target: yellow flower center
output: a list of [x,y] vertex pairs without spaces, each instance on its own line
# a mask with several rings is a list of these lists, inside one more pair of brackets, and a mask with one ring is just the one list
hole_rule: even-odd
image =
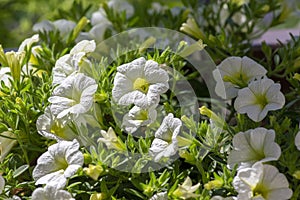
[[262,109],[268,104],[268,100],[265,95],[257,95],[256,98],[256,103],[259,104]]
[[267,190],[263,185],[259,184],[254,188],[253,192],[253,196],[255,197],[259,197],[260,196],[264,198],[265,199],[267,198],[268,192]]
[[223,79],[224,82],[230,82],[234,85],[240,87],[238,88],[243,88],[248,86],[249,79],[250,78],[245,75],[246,74],[237,73],[237,74],[230,76],[224,76]]
[[144,121],[148,119],[148,114],[147,110],[142,110],[135,116],[135,120],[137,120]]
[[137,78],[134,82],[133,86],[135,90],[138,90],[146,94],[148,91],[149,87],[149,83],[147,82],[148,81],[142,78]]
[[64,127],[57,121],[55,121],[53,125],[51,127],[50,132],[62,138],[65,138],[65,127]]

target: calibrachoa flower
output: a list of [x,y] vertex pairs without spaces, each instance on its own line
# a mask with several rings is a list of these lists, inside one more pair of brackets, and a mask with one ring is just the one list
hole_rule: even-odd
[[101,130],[100,132],[103,137],[98,139],[98,142],[102,142],[106,145],[108,149],[113,149],[121,151],[126,151],[126,146],[122,141],[121,139],[117,137],[113,129],[110,127],[108,130],[108,131]]
[[154,122],[157,116],[157,112],[154,107],[151,107],[147,109],[143,109],[137,106],[134,106],[128,113],[124,115],[123,119],[122,126],[128,133],[134,133],[139,127],[144,126],[145,126]]
[[70,54],[67,54],[61,57],[56,61],[55,66],[53,69],[53,80],[52,85],[60,84],[70,75],[75,72],[79,72],[84,71],[80,69],[88,67],[87,68],[91,65],[90,61],[86,58],[87,55],[95,50],[96,46],[95,41],[92,41],[84,40],[78,43],[71,49]]
[[57,119],[57,118],[51,111],[51,106],[49,106],[45,109],[45,113],[38,118],[36,124],[38,132],[38,133],[45,137],[50,139],[54,139],[58,141],[61,140],[72,140],[76,138],[76,135],[68,125],[68,121],[61,119]]
[[[7,154],[9,153],[12,148],[17,142],[17,141],[15,138],[14,140],[15,136],[12,132],[8,131],[7,131],[0,133],[0,162],[2,162]],[[9,139],[12,138],[14,139]]]
[[46,188],[38,188],[33,191],[32,196],[32,200],[75,200],[69,192],[64,190],[58,189],[54,188],[56,187],[49,186],[44,187]]
[[65,186],[68,178],[74,175],[83,164],[84,159],[82,154],[79,150],[80,144],[75,140],[71,141],[61,141],[49,147],[47,152],[43,153],[37,160],[37,164],[33,171],[33,177],[36,182],[36,185],[45,184],[53,186],[59,189]]
[[161,192],[159,193],[158,193],[151,197],[149,200],[168,200],[168,197],[167,192]]
[[247,87],[248,84],[252,79],[257,78],[264,76],[267,72],[265,68],[248,57],[245,56],[241,58],[239,57],[231,57],[227,58],[221,62],[213,72],[213,75],[216,81],[217,81],[215,90],[217,94],[221,97],[225,99],[231,99],[237,96],[239,89]]
[[181,120],[177,118],[174,118],[173,114],[169,113],[163,120],[162,124],[156,132],[155,134],[155,138],[153,141],[149,150],[151,155],[154,157],[154,161],[157,162],[163,157],[169,157],[176,154],[176,153],[178,149],[178,142],[177,137],[180,131],[182,124]]
[[197,184],[193,186],[192,183],[192,179],[191,181],[190,177],[187,177],[181,186],[180,183],[178,187],[172,194],[173,195],[181,199],[186,199],[199,197],[201,195],[199,194],[194,194],[195,191],[200,187],[200,183]]
[[267,115],[268,111],[271,111],[281,109],[285,103],[285,99],[284,95],[280,92],[280,88],[281,88],[280,84],[276,83],[272,80],[267,78],[263,78],[258,80],[252,81],[247,87],[240,90],[234,104],[234,107],[237,112],[242,114],[246,113],[250,119],[256,122],[263,120]]
[[131,62],[122,65],[117,68],[117,73],[114,80],[114,86],[112,92],[112,96],[114,100],[120,105],[129,105],[134,104],[139,107],[146,108],[158,104],[160,98],[160,94],[164,93],[169,89],[168,81],[169,79],[168,74],[165,70],[160,68],[157,62],[150,60],[146,61],[146,58],[141,57]]
[[64,117],[69,114],[80,114],[85,113],[92,107],[93,103],[93,96],[96,91],[98,86],[95,80],[81,73],[74,73],[66,78],[62,84],[55,88],[52,95],[48,100],[51,104],[51,110],[53,114],[57,116],[59,119]]
[[284,200],[289,199],[292,195],[292,191],[289,187],[289,184],[284,174],[279,173],[278,169],[276,167],[269,165],[264,165],[259,162],[255,164],[250,168],[246,168],[239,170],[236,176],[233,181],[233,185],[235,189],[238,193],[237,199],[240,200],[271,200]]
[[233,150],[229,153],[228,162],[229,165],[232,169],[236,163],[241,168],[249,167],[258,161],[263,162],[278,160],[281,154],[281,150],[279,145],[275,141],[275,134],[274,130],[269,130],[259,127],[261,128],[251,129],[245,132],[240,132],[234,136],[233,141]]

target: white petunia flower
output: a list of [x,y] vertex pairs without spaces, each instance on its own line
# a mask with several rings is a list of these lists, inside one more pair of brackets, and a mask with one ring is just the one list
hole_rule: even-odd
[[165,93],[169,87],[168,82],[169,78],[167,72],[159,67],[157,62],[150,60],[146,61],[145,58],[141,57],[129,63],[121,65],[117,69],[117,73],[114,80],[114,86],[112,92],[112,97],[118,104],[123,105],[129,105],[134,104],[139,107],[146,108],[159,103],[160,94]]
[[44,187],[46,188],[38,188],[33,191],[32,196],[32,200],[75,200],[69,192],[64,190],[58,189],[54,188],[56,187],[49,186]]
[[158,193],[151,197],[149,200],[168,200],[168,196],[167,192],[161,192],[159,193]]
[[48,100],[51,104],[51,111],[55,116],[56,114],[58,119],[62,118],[70,114],[80,114],[85,113],[92,107],[93,103],[93,97],[96,91],[98,86],[95,80],[81,73],[76,73],[67,77],[64,82],[54,89],[52,96]]
[[75,72],[82,72],[84,68],[88,68],[92,65],[90,61],[86,58],[88,54],[94,51],[96,47],[96,45],[95,41],[94,41],[83,40],[78,43],[71,49],[70,54],[67,54],[61,57],[57,60],[55,65],[53,69],[53,80],[52,85],[60,84],[70,75]]
[[289,199],[292,195],[292,191],[289,187],[289,183],[284,174],[280,173],[276,167],[269,165],[264,165],[259,162],[255,164],[250,168],[246,168],[239,170],[236,176],[233,181],[233,185],[235,189],[238,193],[237,199],[240,200],[285,200]]
[[50,185],[59,189],[65,186],[68,178],[74,175],[78,170],[78,169],[82,167],[84,159],[83,154],[79,150],[80,144],[75,140],[71,141],[61,141],[49,147],[47,152],[43,153],[37,160],[37,164],[33,171],[33,177],[36,182],[35,185],[44,184]]
[[157,112],[154,107],[150,107],[149,109],[143,109],[137,106],[134,106],[128,113],[124,115],[123,119],[122,126],[128,133],[134,133],[139,127],[148,125],[154,122],[157,116]]
[[3,191],[5,186],[5,180],[0,174],[0,193],[1,195]]
[[256,80],[251,82],[248,87],[242,89],[238,92],[238,96],[235,101],[234,107],[237,112],[242,114],[247,113],[249,118],[256,122],[262,121],[267,115],[268,111],[271,111],[281,109],[285,103],[285,99],[284,95],[280,92],[280,88],[281,88],[280,84],[276,83],[272,80],[267,78],[261,78],[263,79]]
[[9,139],[11,138],[15,138],[15,136],[12,132],[8,131],[7,131],[0,133],[0,162],[2,162],[7,154],[9,153],[12,148],[17,142],[17,140],[15,139]]
[[259,127],[259,128],[247,130],[246,132],[241,132],[235,135],[233,139],[233,150],[229,154],[228,160],[228,164],[232,169],[236,163],[240,167],[238,168],[243,168],[252,166],[255,162],[266,162],[271,161],[278,160],[281,154],[281,150],[279,145],[275,141],[275,134],[274,130],[268,130],[264,128]]
[[[295,139],[295,144],[298,150],[300,150],[300,131],[299,131],[296,136]],[[300,127],[300,126],[299,125],[299,127]]]
[[261,77],[266,75],[267,71],[264,67],[257,63],[253,60],[245,56],[241,58],[239,57],[230,57],[222,61],[213,72],[213,75],[216,81],[216,85],[215,90],[217,95],[218,95],[224,99],[231,99],[237,96],[238,92],[241,88],[247,87],[248,84],[252,79]]
[[39,135],[40,134],[45,137],[50,139],[54,139],[58,141],[63,140],[72,140],[76,138],[77,138],[76,135],[68,125],[68,121],[67,120],[59,119],[51,112],[51,106],[49,106],[45,109],[45,113],[38,118],[36,124]]
[[197,184],[193,186],[192,183],[192,179],[191,181],[190,177],[187,177],[183,183],[183,184],[178,186],[178,187],[172,194],[177,197],[181,198],[179,199],[184,199],[195,198],[200,196],[200,194],[194,194],[195,191],[200,187],[200,183]]
[[162,124],[156,132],[155,134],[155,138],[152,143],[150,149],[150,154],[154,157],[154,161],[157,162],[163,157],[169,157],[176,154],[176,153],[178,149],[178,142],[177,137],[180,131],[182,124],[181,120],[177,118],[174,118],[173,114],[169,113],[163,120]]

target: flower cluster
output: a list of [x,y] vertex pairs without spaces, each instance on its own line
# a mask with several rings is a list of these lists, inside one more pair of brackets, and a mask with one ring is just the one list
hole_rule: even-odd
[[217,82],[215,90],[218,95],[225,99],[231,99],[236,97],[234,104],[234,107],[238,113],[247,114],[249,118],[256,122],[262,121],[267,115],[268,111],[271,111],[281,109],[285,103],[285,97],[280,91],[281,85],[266,77],[267,72],[264,67],[257,63],[253,60],[245,56],[244,58],[236,57],[230,57],[221,62],[213,72],[213,75]]

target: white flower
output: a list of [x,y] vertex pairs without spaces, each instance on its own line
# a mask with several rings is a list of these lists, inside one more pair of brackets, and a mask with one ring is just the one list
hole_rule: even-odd
[[1,195],[3,191],[5,186],[5,180],[0,174],[0,193]]
[[285,99],[284,95],[280,92],[280,88],[281,88],[280,84],[276,83],[272,80],[267,78],[261,78],[263,79],[256,80],[251,82],[248,87],[242,89],[238,92],[238,96],[235,101],[234,107],[237,112],[242,114],[247,113],[248,117],[254,121],[258,122],[264,119],[267,115],[268,111],[271,111],[281,109],[285,103]]
[[54,139],[58,141],[63,140],[72,140],[76,138],[76,135],[68,125],[68,121],[67,120],[59,119],[51,112],[51,106],[49,106],[45,109],[45,113],[38,118],[36,124],[38,132],[38,133],[45,137],[50,139]]
[[78,43],[71,49],[70,54],[67,54],[61,57],[57,60],[53,69],[53,80],[52,85],[60,84],[70,75],[75,72],[80,72],[84,71],[84,67],[90,69],[91,64],[92,65],[90,61],[86,58],[88,54],[94,51],[96,47],[96,45],[95,41],[93,41],[83,40]]
[[[12,148],[17,142],[17,141],[15,138],[14,140],[15,136],[12,132],[8,131],[7,131],[0,133],[0,162],[2,162],[7,154],[9,153]],[[9,139],[12,138],[14,139]]]
[[292,190],[288,188],[289,184],[284,174],[279,173],[278,169],[276,167],[269,165],[264,165],[259,162],[255,164],[250,168],[246,168],[239,170],[236,176],[233,181],[233,185],[235,189],[238,193],[237,199],[240,200],[284,200],[289,199],[292,195]]
[[[9,80],[13,78],[11,77],[10,72],[10,68],[8,67],[1,67],[0,70],[0,81],[3,81],[6,86],[9,87],[11,86],[11,84]],[[1,84],[0,87],[1,89]]]
[[98,139],[97,142],[104,142],[108,149],[115,149],[121,151],[126,151],[126,147],[124,143],[117,137],[113,129],[111,127],[107,130],[109,131],[100,130],[102,131],[100,132],[103,137]]
[[281,150],[279,145],[275,141],[275,134],[274,130],[268,130],[264,128],[259,127],[259,128],[247,130],[246,132],[240,132],[234,136],[233,141],[233,149],[230,153],[228,159],[228,163],[231,168],[233,168],[235,164],[238,164],[240,168],[251,167],[254,163],[258,162],[266,162],[271,161],[278,160],[281,154]]
[[55,187],[49,186],[44,187],[46,188],[38,188],[33,191],[32,196],[32,200],[75,200],[69,192],[64,190],[56,189]]
[[183,184],[178,186],[178,187],[173,193],[173,195],[180,198],[180,199],[184,199],[195,198],[200,196],[200,194],[194,194],[195,191],[199,188],[200,184],[201,183],[195,184],[197,185],[192,186],[192,179],[191,181],[190,177],[187,177],[183,183]]
[[57,116],[58,119],[62,118],[70,114],[79,114],[86,113],[92,107],[93,103],[93,96],[96,91],[98,86],[95,80],[81,73],[76,73],[67,77],[64,82],[54,89],[52,96],[48,100],[51,104],[52,113]]
[[43,153],[37,160],[37,164],[33,171],[33,177],[36,182],[36,185],[43,184],[50,185],[59,189],[65,186],[68,178],[74,175],[77,171],[83,164],[84,159],[82,154],[79,150],[79,143],[75,140],[71,141],[61,141],[57,143],[50,146],[47,152]]
[[160,94],[165,93],[169,87],[168,82],[169,78],[167,72],[159,67],[157,62],[150,60],[146,61],[145,58],[141,57],[129,63],[121,65],[117,69],[117,73],[114,80],[114,86],[112,92],[113,99],[120,105],[129,105],[134,104],[139,107],[146,108],[158,104],[160,98]]
[[122,1],[118,0],[111,0],[108,2],[108,6],[114,10],[120,13],[124,12],[125,10],[126,14],[126,17],[129,18],[133,16],[134,12],[134,7],[129,3],[125,0]]
[[167,192],[161,192],[159,193],[158,193],[151,197],[149,200],[168,200],[168,197]]
[[[295,144],[298,150],[300,151],[300,131],[299,131],[296,136],[295,139]],[[299,127],[300,127],[300,126],[299,125]]]
[[124,115],[123,119],[122,126],[128,133],[132,133],[136,131],[139,127],[144,126],[145,126],[154,122],[157,116],[157,112],[154,107],[150,107],[149,109],[143,109],[137,106],[134,106],[128,113]]
[[264,67],[257,63],[253,60],[245,56],[241,58],[239,57],[231,57],[227,58],[221,62],[213,72],[214,77],[217,82],[215,88],[216,94],[225,99],[231,99],[237,96],[239,89],[246,87],[251,80],[266,75],[267,71]]
[[60,34],[61,37],[64,38],[75,28],[76,24],[75,22],[68,20],[64,19],[60,19],[52,22],[47,20],[34,24],[33,29],[33,31],[37,32],[41,31],[42,32],[46,32],[58,30]]
[[169,113],[163,120],[162,124],[156,132],[155,134],[155,138],[152,143],[150,149],[150,154],[154,157],[154,161],[157,162],[163,157],[169,157],[176,154],[176,153],[178,149],[178,142],[177,137],[180,131],[182,124],[181,120],[177,118],[174,118],[173,114]]
[[32,44],[38,42],[39,40],[39,36],[40,35],[36,34],[31,37],[24,40],[19,47],[18,52],[23,51],[29,50],[31,48]]

